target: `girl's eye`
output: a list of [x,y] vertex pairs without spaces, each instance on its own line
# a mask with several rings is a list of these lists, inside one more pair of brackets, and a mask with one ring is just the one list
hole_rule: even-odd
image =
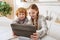
[[32,14],[34,14],[33,12]]
[[34,14],[36,12],[29,12],[30,15],[31,13]]

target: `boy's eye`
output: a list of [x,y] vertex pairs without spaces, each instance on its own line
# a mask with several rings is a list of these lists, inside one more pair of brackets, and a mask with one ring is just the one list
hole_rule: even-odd
[[25,15],[22,13],[18,14],[21,15]]
[[21,15],[20,13],[19,15]]
[[24,15],[23,13],[22,15]]

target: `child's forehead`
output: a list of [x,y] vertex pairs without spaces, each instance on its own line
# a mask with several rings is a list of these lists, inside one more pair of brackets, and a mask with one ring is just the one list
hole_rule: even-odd
[[18,14],[26,14],[23,12],[18,12]]
[[18,11],[18,13],[25,13],[25,11]]
[[27,11],[25,10],[20,10],[17,12],[21,13],[25,13]]

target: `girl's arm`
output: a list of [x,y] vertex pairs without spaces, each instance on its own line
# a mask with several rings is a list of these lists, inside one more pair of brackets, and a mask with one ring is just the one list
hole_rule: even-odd
[[41,23],[42,28],[41,29],[36,31],[39,37],[41,38],[47,34],[47,29],[48,31],[46,20],[44,19],[42,19],[40,25]]

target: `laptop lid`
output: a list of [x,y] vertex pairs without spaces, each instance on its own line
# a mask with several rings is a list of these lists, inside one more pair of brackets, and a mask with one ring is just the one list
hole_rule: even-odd
[[15,35],[19,36],[30,37],[30,35],[31,35],[36,32],[36,29],[34,25],[22,24],[11,24],[12,29],[15,34]]

